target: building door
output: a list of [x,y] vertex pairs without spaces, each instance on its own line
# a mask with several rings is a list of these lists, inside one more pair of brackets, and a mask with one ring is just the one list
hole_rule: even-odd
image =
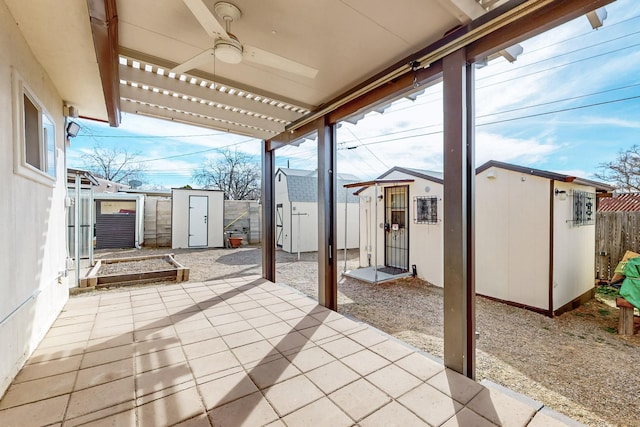
[[385,199],[385,221],[384,225],[385,233],[385,266],[407,271],[409,266],[408,252],[409,235],[408,231],[409,218],[408,195],[408,186],[400,186],[398,187],[389,187],[385,188],[384,201]]
[[282,248],[283,242],[283,204],[277,204],[276,209],[276,245],[278,248]]
[[96,200],[95,204],[96,208],[96,222],[95,226],[96,244],[96,249],[119,248],[131,248],[135,247],[136,221],[136,204],[135,200],[126,201],[114,200]]
[[189,232],[188,247],[208,247],[208,228],[207,224],[208,210],[208,196],[195,196],[191,195],[189,198]]

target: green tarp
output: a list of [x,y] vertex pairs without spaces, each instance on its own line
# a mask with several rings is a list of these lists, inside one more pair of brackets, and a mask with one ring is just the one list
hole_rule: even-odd
[[619,294],[623,297],[630,303],[636,307],[640,307],[640,256],[635,258],[629,259],[624,267],[624,272],[625,278],[620,289]]

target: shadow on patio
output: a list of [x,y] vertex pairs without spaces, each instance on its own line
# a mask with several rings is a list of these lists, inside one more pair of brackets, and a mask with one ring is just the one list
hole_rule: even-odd
[[428,356],[376,330],[318,305],[315,301],[287,287],[268,282],[254,275],[205,283],[190,283],[119,290],[72,298],[47,335],[0,402],[0,425],[7,425],[134,425],[147,426],[170,425],[306,425],[348,426],[409,425],[565,425],[538,404],[474,382],[445,368]]

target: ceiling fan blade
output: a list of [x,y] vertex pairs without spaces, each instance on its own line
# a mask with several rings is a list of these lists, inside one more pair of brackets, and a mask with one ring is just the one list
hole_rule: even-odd
[[244,45],[243,60],[266,66],[312,79],[316,77],[318,70],[300,63],[288,59],[283,57],[249,45]]
[[202,0],[182,0],[189,9],[209,36],[215,39],[216,37],[221,36],[227,38],[229,37],[223,25],[219,22],[211,11],[205,5]]
[[215,49],[211,48],[204,51],[192,58],[170,70],[172,72],[178,75],[195,68],[208,63],[213,65],[214,57],[214,50]]

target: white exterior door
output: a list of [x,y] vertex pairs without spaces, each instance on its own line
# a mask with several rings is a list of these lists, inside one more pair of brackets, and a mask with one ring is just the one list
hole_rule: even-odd
[[204,247],[208,246],[208,196],[189,196],[189,232],[188,247]]

